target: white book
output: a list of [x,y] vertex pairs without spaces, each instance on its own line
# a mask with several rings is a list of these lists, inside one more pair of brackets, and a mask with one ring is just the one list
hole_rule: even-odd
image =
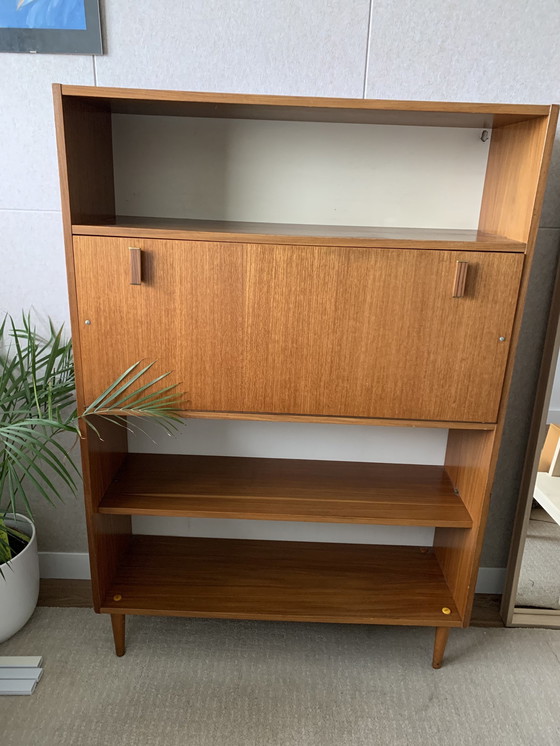
[[34,679],[13,679],[11,680],[0,680],[0,695],[31,695],[36,687],[37,681]]
[[0,656],[0,667],[26,667],[37,668],[41,666],[43,660],[41,656]]
[[8,667],[0,667],[0,681],[4,680],[27,679],[32,679],[38,682],[43,674],[43,668],[21,667],[16,668]]

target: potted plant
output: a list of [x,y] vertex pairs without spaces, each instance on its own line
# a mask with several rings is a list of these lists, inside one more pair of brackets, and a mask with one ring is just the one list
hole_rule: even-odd
[[137,362],[115,380],[112,385],[79,415],[75,407],[75,381],[71,342],[63,338],[63,327],[56,329],[50,322],[47,334],[42,336],[32,323],[29,315],[23,315],[20,326],[8,314],[0,324],[0,642],[6,640],[26,623],[36,606],[39,587],[39,570],[35,527],[33,523],[32,498],[44,499],[53,504],[62,499],[63,490],[76,494],[79,471],[60,439],[61,434],[68,433],[80,438],[80,420],[98,434],[92,416],[103,417],[130,430],[135,418],[149,417],[158,421],[169,431],[174,430],[180,420],[177,413],[181,398],[173,386],[161,386],[166,373],[151,380],[145,380],[153,363],[145,364]]

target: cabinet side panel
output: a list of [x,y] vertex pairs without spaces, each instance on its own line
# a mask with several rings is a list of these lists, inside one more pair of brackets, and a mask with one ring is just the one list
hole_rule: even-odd
[[471,516],[473,523],[473,529],[436,529],[434,540],[435,553],[464,623],[468,624],[471,611],[486,520],[488,512],[495,433],[490,431],[474,431],[456,430],[449,433],[445,464],[446,470],[454,486],[458,491]]
[[[128,449],[127,444],[127,432],[125,428],[99,417],[93,417],[90,421],[95,427],[99,435],[88,428],[89,432],[85,433],[84,442],[87,448],[88,466],[87,475],[84,475],[85,484],[87,488],[86,505],[92,512],[96,511],[103,496],[112,482],[117,471],[121,466]],[[86,426],[81,426],[84,431]]]
[[533,238],[533,220],[536,210],[540,211],[540,198],[544,187],[550,154],[547,147],[547,136],[557,117],[557,111],[553,108],[550,117],[544,117],[496,128],[493,131],[482,201],[479,225],[479,230],[504,236],[516,240],[527,242]]
[[[504,235],[511,235],[512,231],[507,231],[504,225],[514,225],[519,208],[519,219],[523,224],[523,234],[527,244],[526,258],[524,263],[502,394],[495,447],[494,460],[496,460],[504,424],[516,352],[524,311],[526,296],[548,172],[558,117],[558,106],[550,106],[550,115],[546,118],[520,123],[525,129],[525,135],[520,140],[524,147],[513,146],[520,129],[510,129],[520,125],[512,125],[499,129],[506,131],[495,141],[496,153],[490,153],[481,214],[481,228],[491,231],[503,230]],[[520,195],[520,182],[525,185]],[[521,234],[518,223],[517,235]],[[498,220],[502,220],[502,226],[498,225]],[[529,222],[524,221],[528,215]]]
[[[93,215],[114,214],[114,196],[112,170],[111,117],[104,106],[90,105],[61,95],[61,85],[54,85],[53,89],[65,248],[78,407],[80,412],[84,405],[82,381],[83,377],[80,341],[80,324],[77,312],[77,300],[71,222]],[[96,423],[101,439],[81,423],[81,452],[94,607],[98,611],[115,572],[118,560],[128,541],[132,530],[129,516],[102,516],[95,513],[97,506],[127,451],[126,431],[102,420]]]
[[111,114],[106,104],[94,103],[74,98],[62,97],[62,113],[66,155],[66,163],[68,183],[68,198],[72,223],[80,223],[97,222],[101,219],[109,219],[115,216]]
[[131,520],[129,516],[100,515],[97,511],[98,505],[120,466],[127,451],[126,430],[96,417],[95,424],[99,436],[81,422],[82,436],[81,448],[84,480],[84,492],[94,607],[98,611],[105,597],[108,588],[113,579],[120,557],[127,546],[131,535]]
[[[437,529],[434,540],[439,547],[436,552],[453,593],[456,587],[458,601],[466,604],[465,625],[470,616],[477,572],[489,505],[489,493],[492,485],[502,437],[512,378],[533,256],[558,118],[558,106],[551,106],[547,117],[505,126],[494,131],[489,158],[482,204],[479,229],[496,233],[527,242],[527,257],[524,264],[510,349],[497,425],[488,462],[487,488],[479,492],[477,500],[482,501],[481,521],[470,530],[472,536],[454,537],[444,529]],[[455,557],[467,564],[474,558],[470,590],[461,585],[468,580],[468,572],[460,571]],[[450,449],[448,457],[453,462],[455,436],[449,440]]]
[[94,609],[98,613],[105,600],[109,588],[115,577],[120,560],[131,539],[131,520],[129,516],[121,516],[93,514],[88,524],[89,550],[92,581],[92,592]]

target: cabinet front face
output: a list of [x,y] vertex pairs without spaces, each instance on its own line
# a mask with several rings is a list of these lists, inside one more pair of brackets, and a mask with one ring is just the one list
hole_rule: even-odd
[[[79,318],[82,377],[85,402],[91,402],[121,373],[138,360],[155,363],[152,377],[168,371],[173,372],[169,379],[184,391],[188,409],[215,409],[240,408],[242,375],[241,362],[242,340],[243,247],[234,244],[88,237],[74,237],[74,255]],[[140,249],[140,254],[130,249]]]
[[443,251],[252,246],[247,252],[246,349],[245,397],[257,411],[315,413],[392,418],[495,422],[501,393],[523,261],[521,255]]
[[[74,243],[85,401],[91,400],[121,372],[139,359],[158,360],[154,371],[174,370],[192,410],[275,413],[484,422],[496,421],[523,263],[520,254],[296,246],[76,237]],[[142,277],[139,285],[130,284],[135,273],[129,247],[140,248]]]

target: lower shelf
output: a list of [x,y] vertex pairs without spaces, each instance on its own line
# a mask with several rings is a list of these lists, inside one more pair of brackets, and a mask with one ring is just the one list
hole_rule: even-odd
[[418,547],[167,537],[134,535],[122,559],[101,611],[111,613],[169,615],[175,616],[373,624],[387,624],[460,627],[461,620],[432,549]]

